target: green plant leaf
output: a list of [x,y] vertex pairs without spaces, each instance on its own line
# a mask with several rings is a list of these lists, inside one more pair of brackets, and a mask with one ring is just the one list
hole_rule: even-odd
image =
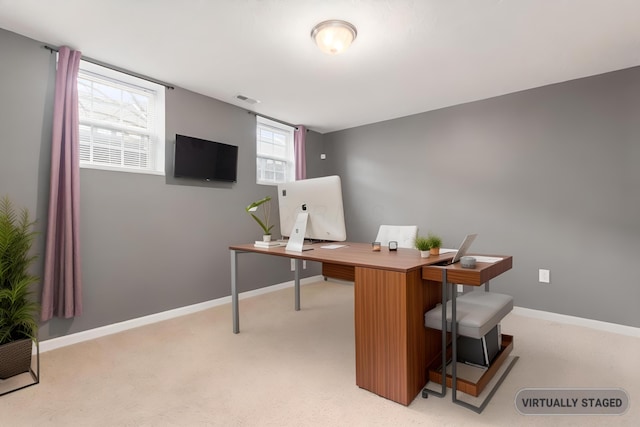
[[270,198],[272,197],[268,196],[264,198],[250,204],[250,205],[245,208],[247,213],[248,212],[252,209],[255,208],[262,206],[265,203],[269,202],[272,199]]
[[30,274],[29,269],[37,257],[30,253],[34,239],[37,234],[33,229],[35,222],[30,220],[28,209],[23,209],[18,213],[7,196],[0,199],[0,344],[26,338],[36,339],[38,326],[36,318],[39,307],[32,299],[31,286],[40,279]]
[[[275,226],[269,224],[270,206],[271,197],[269,196],[252,203],[245,208],[245,211],[250,214],[259,225],[262,229],[265,235],[271,234],[271,229]],[[264,218],[260,219],[255,213],[261,206]]]

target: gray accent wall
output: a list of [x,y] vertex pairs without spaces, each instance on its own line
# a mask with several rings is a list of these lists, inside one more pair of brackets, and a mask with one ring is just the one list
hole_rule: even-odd
[[[330,168],[326,173],[342,175],[348,238],[357,241],[373,241],[379,224],[416,224],[423,235],[430,231],[442,235],[446,247],[457,247],[467,233],[480,233],[471,250],[483,253],[514,255],[513,269],[490,283],[493,290],[513,295],[517,306],[631,326],[640,327],[640,289],[637,269],[640,239],[640,68],[633,68],[328,134],[324,141]],[[538,283],[538,269],[550,269],[551,284]]]
[[[514,268],[492,282],[492,289],[513,295],[517,306],[632,326],[640,328],[640,291],[635,265],[640,235],[640,68],[633,68],[323,135],[309,131],[307,135],[307,177],[337,174],[342,177],[348,240],[373,241],[380,224],[417,224],[422,234],[432,231],[442,236],[446,247],[456,247],[467,233],[480,233],[472,249],[482,253],[514,255]],[[74,319],[55,319],[40,326],[41,341],[230,295],[229,245],[260,239],[260,229],[244,212],[245,205],[268,194],[276,198],[276,187],[255,185],[255,116],[240,108],[179,88],[166,91],[167,176],[160,176],[81,169],[81,236],[84,283],[84,315]],[[41,43],[0,29],[0,195],[9,195],[17,205],[27,207],[38,221],[40,235],[33,250],[42,255],[48,202],[49,166],[55,59]],[[172,178],[173,144],[177,133],[239,145],[238,182],[234,184],[203,183]],[[241,292],[294,279],[287,260],[245,253],[240,256],[239,287]],[[537,283],[539,268],[551,270],[551,284]],[[302,277],[320,274],[319,265],[310,262]],[[33,271],[41,276],[42,256]]]
[[[261,239],[261,229],[243,209],[251,202],[267,195],[276,196],[276,187],[255,184],[255,115],[235,106],[182,89],[166,90],[167,175],[163,176],[81,169],[81,238],[84,315],[74,319],[54,319],[40,326],[40,339],[44,340],[228,296],[230,292],[230,264],[229,245]],[[42,47],[42,43],[0,29],[0,127],[2,138],[0,145],[0,195],[9,195],[18,207],[27,207],[38,221],[40,236],[34,248],[35,253],[43,255],[49,188],[51,122],[55,76],[55,57]],[[173,178],[173,146],[176,133],[238,145],[238,183],[209,183]],[[245,291],[293,280],[289,260],[252,254],[244,254],[239,257],[239,291]],[[322,135],[309,131],[307,145],[309,153],[319,153],[322,148]],[[324,169],[319,156],[311,155],[308,164],[309,176]],[[310,262],[302,277],[320,274],[319,266]],[[42,275],[42,255],[33,269],[35,274]],[[273,218],[278,221],[277,198],[273,204]]]

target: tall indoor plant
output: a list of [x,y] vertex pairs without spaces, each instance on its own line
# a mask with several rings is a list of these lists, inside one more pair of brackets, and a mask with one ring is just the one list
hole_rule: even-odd
[[27,208],[17,212],[9,198],[5,196],[0,201],[0,380],[31,370],[31,359],[32,341],[36,342],[38,325],[36,319],[38,308],[37,304],[31,299],[31,286],[38,281],[38,277],[31,274],[29,270],[36,257],[30,253],[36,233],[33,229],[35,222],[31,220]]

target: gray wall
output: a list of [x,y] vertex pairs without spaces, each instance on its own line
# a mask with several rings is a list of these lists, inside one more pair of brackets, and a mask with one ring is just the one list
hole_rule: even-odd
[[[342,175],[349,240],[368,241],[374,239],[379,224],[417,224],[422,235],[432,231],[442,236],[446,247],[456,247],[467,233],[478,232],[479,236],[471,249],[484,253],[514,255],[514,269],[492,282],[492,289],[514,295],[517,306],[640,327],[640,289],[636,267],[640,230],[640,68],[629,69],[324,135],[330,168],[327,172]],[[551,284],[538,283],[538,268],[551,269]]]
[[[277,196],[275,187],[255,184],[255,116],[242,109],[178,88],[166,93],[167,177],[81,169],[81,231],[84,315],[72,320],[54,319],[41,326],[40,336],[42,340],[227,296],[230,292],[230,266],[228,245],[261,239],[260,227],[243,211],[246,205],[266,195]],[[44,226],[47,215],[52,106],[55,74],[55,57],[38,42],[0,29],[0,128],[4,137],[0,144],[0,195],[9,195],[18,207],[27,207],[37,220],[41,235],[33,250],[41,256],[44,249]],[[173,145],[176,132],[239,146],[238,182],[234,184],[201,183],[172,178]],[[239,290],[245,291],[294,279],[287,260],[247,254],[240,257]],[[313,154],[308,162],[309,177],[323,170],[318,154],[322,149],[322,135],[308,132],[308,151]],[[318,266],[310,263],[303,277],[321,273]],[[42,274],[42,255],[35,267],[35,274]],[[273,207],[273,216],[277,219],[277,201]]]
[[[423,234],[430,230],[442,235],[446,246],[455,247],[468,231],[481,234],[473,247],[475,251],[514,255],[514,269],[492,282],[493,289],[513,294],[519,306],[640,327],[640,293],[633,267],[640,231],[639,161],[640,157],[640,69],[635,68],[324,135],[307,133],[307,168],[309,177],[338,174],[342,177],[349,240],[372,241],[380,224],[418,224]],[[167,92],[167,177],[81,169],[81,221],[85,315],[73,320],[55,319],[41,326],[41,340],[76,332],[229,295],[229,244],[257,239],[260,230],[242,210],[249,202],[268,194],[276,196],[275,188],[255,185],[255,117],[240,108],[178,88]],[[40,43],[0,29],[0,127],[3,137],[0,143],[0,195],[9,195],[17,205],[27,207],[38,220],[41,234],[33,250],[42,254],[48,197],[50,138],[55,59]],[[239,145],[239,182],[235,184],[204,184],[172,179],[171,161],[175,132]],[[240,291],[293,279],[287,261],[247,254],[240,257]],[[537,283],[537,268],[551,269],[551,285]],[[302,276],[319,274],[319,267],[312,262]],[[34,272],[42,274],[41,257]]]

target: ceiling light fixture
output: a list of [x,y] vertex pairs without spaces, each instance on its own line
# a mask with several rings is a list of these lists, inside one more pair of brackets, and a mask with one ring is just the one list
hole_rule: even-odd
[[338,54],[346,50],[355,39],[357,35],[356,27],[348,22],[340,20],[327,20],[316,25],[311,31],[311,35],[322,52],[329,54]]

